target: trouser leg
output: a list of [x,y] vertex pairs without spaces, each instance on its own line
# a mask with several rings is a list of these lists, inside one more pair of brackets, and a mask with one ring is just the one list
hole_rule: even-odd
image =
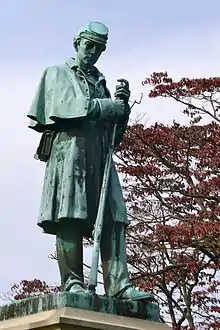
[[103,229],[103,232],[101,242],[101,254],[103,274],[104,284],[105,291],[108,296],[114,296],[128,287],[131,286],[129,279],[126,256],[125,228],[123,223],[112,222],[111,224],[106,224]]
[[61,280],[61,284],[64,291],[69,291],[71,287],[75,284],[79,284],[83,286],[83,239],[80,231],[78,222],[74,223],[74,219],[70,225],[66,224],[65,226],[61,226],[57,231],[56,240],[56,246],[57,258],[60,272]]

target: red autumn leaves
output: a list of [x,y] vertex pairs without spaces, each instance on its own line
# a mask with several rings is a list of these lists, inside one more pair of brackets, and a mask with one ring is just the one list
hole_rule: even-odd
[[[218,111],[219,107],[220,78],[196,79],[184,78],[176,82],[165,73],[154,73],[142,83],[150,86],[149,97],[169,97],[184,106],[184,113],[188,116],[190,121],[188,126],[183,126],[175,122],[171,125],[156,124],[150,127],[138,124],[128,127],[122,143],[118,148],[117,154],[120,160],[118,167],[124,178],[124,189],[132,225],[128,230],[128,260],[132,266],[131,273],[135,284],[146,290],[152,289],[159,299],[164,317],[170,320],[173,329],[217,329],[220,316],[218,307],[220,303],[219,295],[220,283],[219,276],[220,254],[220,132]],[[204,117],[209,118],[209,123],[203,126],[199,123]]]
[[12,293],[15,300],[19,300],[32,297],[34,296],[38,296],[44,294],[55,292],[58,292],[62,289],[59,287],[48,286],[45,282],[38,279],[34,279],[32,280],[23,280],[18,284],[14,284],[11,288]]
[[167,72],[162,72],[158,73],[154,72],[151,76],[145,79],[142,83],[144,85],[151,85],[155,87],[150,91],[149,96],[150,97],[166,96],[170,97],[172,95],[184,97],[191,96],[195,97],[196,96],[200,96],[204,93],[214,93],[219,90],[220,86],[220,77],[204,78],[197,78],[191,79],[187,78],[183,78],[176,82],[174,82],[172,78],[168,76]]

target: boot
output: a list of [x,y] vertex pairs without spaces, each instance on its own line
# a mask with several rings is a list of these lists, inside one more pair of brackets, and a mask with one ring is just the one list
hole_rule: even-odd
[[56,240],[56,250],[58,263],[61,279],[61,284],[64,291],[75,293],[84,293],[85,291],[83,282],[83,238],[79,229],[80,227],[77,220],[72,220],[71,223],[63,221],[62,226],[61,225],[57,231]]
[[152,299],[153,295],[145,292],[136,290],[132,285],[129,278],[126,256],[125,227],[124,223],[105,223],[102,236],[101,245],[101,254],[103,274],[105,292],[109,296],[121,299],[130,300]]
[[153,294],[142,291],[136,290],[134,287],[130,286],[119,292],[115,295],[115,299],[116,298],[124,300],[134,300],[132,301],[141,300],[145,300],[154,299],[154,298]]

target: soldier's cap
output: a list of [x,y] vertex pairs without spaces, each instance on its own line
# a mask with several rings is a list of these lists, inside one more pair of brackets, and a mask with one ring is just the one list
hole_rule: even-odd
[[74,39],[74,43],[77,39],[82,38],[101,44],[104,46],[106,45],[108,37],[108,28],[102,23],[94,21],[91,21],[85,26],[80,29],[77,34],[75,38]]

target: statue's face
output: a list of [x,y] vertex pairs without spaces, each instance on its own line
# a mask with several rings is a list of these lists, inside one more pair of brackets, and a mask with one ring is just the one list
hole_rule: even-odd
[[98,43],[82,38],[79,43],[77,48],[77,58],[78,60],[80,65],[86,69],[90,69],[97,61],[104,50],[104,46]]

